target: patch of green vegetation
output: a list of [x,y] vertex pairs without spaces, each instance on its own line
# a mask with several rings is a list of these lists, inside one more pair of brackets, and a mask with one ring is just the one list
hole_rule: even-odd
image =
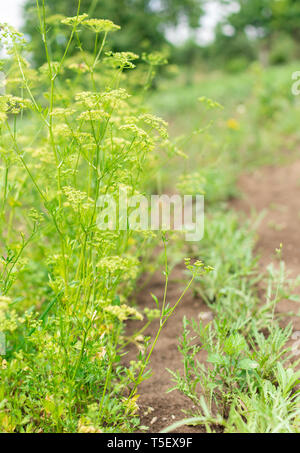
[[[1,189],[0,212],[1,223],[0,236],[1,251],[0,266],[0,333],[5,336],[6,349],[0,359],[0,431],[7,432],[125,432],[134,430],[139,424],[137,397],[137,387],[149,374],[148,363],[160,331],[151,347],[148,337],[140,339],[140,347],[144,352],[126,366],[122,360],[129,342],[125,337],[125,322],[132,318],[142,322],[144,314],[149,320],[160,317],[161,328],[174,309],[164,303],[143,313],[130,302],[137,281],[155,247],[161,240],[161,233],[128,229],[112,230],[99,227],[98,215],[104,207],[98,205],[99,197],[109,195],[118,201],[119,188],[126,188],[128,196],[141,194],[151,182],[159,167],[163,156],[168,159],[177,154],[176,148],[169,139],[165,121],[147,112],[143,102],[146,90],[154,75],[156,66],[162,64],[165,58],[157,53],[143,56],[147,75],[138,85],[131,83],[130,70],[134,69],[137,56],[131,52],[108,52],[105,48],[107,37],[119,27],[109,20],[89,18],[78,11],[76,16],[61,19],[69,40],[60,61],[53,61],[47,35],[47,19],[44,7],[37,2],[37,10],[47,64],[34,69],[27,59],[27,46],[22,35],[5,24],[1,29],[1,40],[11,56],[2,63],[7,72],[6,93],[0,96],[0,173]],[[94,53],[86,53],[79,31],[86,28],[94,32]],[[69,58],[68,49],[75,43],[78,53]]]
[[[252,170],[262,165],[282,164],[296,158],[300,140],[298,120],[300,106],[298,97],[292,94],[292,74],[300,68],[297,62],[283,66],[263,67],[256,61],[244,72],[237,74],[228,74],[218,71],[212,73],[200,72],[195,74],[193,83],[185,84],[183,77],[167,82],[161,81],[159,92],[151,97],[151,105],[169,120],[171,134],[177,135],[181,132],[185,138],[178,142],[178,146],[184,143],[186,154],[191,158],[186,160],[184,169],[188,173],[195,171],[211,172],[215,175],[213,191],[216,199],[216,187],[221,187],[224,191],[223,200],[227,197],[226,189],[232,192],[236,178],[241,172]],[[197,101],[204,95],[220,103],[224,108],[211,108],[205,103]],[[170,180],[168,173],[164,171],[163,176],[167,185]],[[175,160],[171,165],[173,171],[178,173]],[[224,178],[229,182],[223,187]],[[207,190],[211,192],[209,184]],[[211,198],[209,194],[207,201]]]
[[[171,135],[182,134],[173,140],[169,138],[165,121],[149,113],[145,101],[157,67],[165,63],[165,54],[142,55],[140,67],[134,69],[138,56],[131,52],[111,52],[106,46],[107,38],[120,27],[106,19],[89,19],[78,11],[75,17],[58,18],[67,40],[64,49],[58,46],[55,61],[47,38],[48,20],[44,3],[37,2],[38,27],[42,35],[43,65],[36,69],[30,64],[23,36],[6,25],[1,29],[1,40],[11,55],[1,65],[7,74],[6,94],[0,96],[0,219],[0,331],[6,336],[6,351],[0,359],[0,429],[4,432],[131,432],[139,427],[137,392],[139,386],[150,374],[148,365],[161,331],[189,288],[206,302],[215,317],[209,324],[184,319],[184,333],[180,345],[184,361],[184,375],[172,372],[176,387],[192,400],[190,424],[201,423],[211,432],[217,424],[227,432],[297,432],[299,428],[299,395],[294,389],[300,377],[289,362],[287,343],[292,329],[280,329],[274,308],[280,299],[291,295],[294,282],[287,280],[282,262],[278,275],[271,266],[264,301],[256,289],[261,277],[257,270],[257,258],[253,255],[254,232],[240,223],[237,215],[226,211],[226,200],[237,195],[236,180],[241,171],[261,165],[285,160],[299,142],[297,111],[300,102],[291,93],[291,75],[297,68],[296,64],[265,69],[255,62],[245,72],[236,74],[215,73],[194,75],[195,81],[190,86],[179,80],[160,80],[158,93],[152,93],[147,103],[170,118]],[[160,191],[171,186],[184,194],[205,194],[208,207],[205,237],[201,243],[191,245],[185,263],[190,276],[181,295],[171,306],[166,302],[170,267],[167,257],[170,251],[171,261],[182,260],[187,248],[178,237],[170,244],[162,232],[122,230],[103,231],[97,227],[97,202],[100,195],[117,196],[120,187],[126,188],[129,195],[137,195],[154,186]],[[155,266],[156,248],[162,241],[165,290],[161,302],[154,296],[154,309],[133,307],[131,299],[139,277],[146,269]],[[131,338],[125,338],[125,326],[128,319],[142,320],[144,315],[149,321]],[[123,359],[132,340],[141,349],[136,360],[124,366]],[[142,336],[144,330],[157,317],[160,325],[153,339]],[[95,39],[88,54],[81,38],[86,32]],[[200,351],[207,352],[207,364],[197,360]],[[193,261],[195,254],[202,259]]]
[[[161,95],[153,98],[154,105],[168,116],[173,129],[188,134],[190,129],[197,127],[198,121],[206,122],[207,128],[199,130],[202,140],[201,145],[191,142],[189,157],[185,166],[190,181],[190,170],[196,168],[206,196],[206,216],[205,235],[202,241],[191,250],[192,256],[199,256],[215,269],[195,285],[194,293],[206,303],[214,318],[206,324],[203,320],[183,319],[183,333],[179,348],[183,358],[183,371],[170,370],[175,384],[171,390],[178,390],[191,399],[191,409],[186,412],[187,419],[178,422],[166,429],[166,433],[185,424],[205,426],[207,432],[217,431],[251,433],[284,432],[299,432],[299,394],[297,390],[300,374],[288,343],[291,338],[292,329],[290,325],[284,329],[279,326],[280,319],[275,313],[275,307],[280,300],[298,298],[292,293],[298,281],[289,280],[283,262],[279,259],[279,271],[271,264],[266,275],[261,275],[257,265],[258,258],[253,251],[255,243],[255,228],[231,211],[226,202],[231,196],[237,196],[236,181],[241,172],[254,169],[261,165],[283,163],[295,158],[300,136],[297,124],[299,99],[291,94],[292,74],[297,68],[296,64],[264,69],[256,62],[246,71],[237,75],[218,73],[199,76],[199,80],[191,85],[174,88],[170,85],[163,87]],[[194,101],[204,94],[222,104],[226,108],[212,110]]]
[[[213,315],[214,320],[206,323],[200,319],[183,320],[183,333],[179,348],[183,357],[184,371],[171,371],[175,385],[170,391],[177,389],[190,399],[192,409],[186,413],[188,420],[183,420],[181,424],[204,425],[208,433],[220,429],[226,432],[258,433],[277,432],[299,432],[299,394],[296,390],[300,376],[295,359],[287,343],[291,339],[292,327],[281,328],[275,310],[277,303],[284,299],[294,298],[293,291],[298,281],[289,280],[286,274],[284,263],[280,261],[279,271],[269,266],[267,276],[260,275],[257,266],[257,257],[253,256],[254,232],[246,224],[239,225],[237,214],[229,212],[216,212],[206,221],[206,234],[198,250],[205,262],[213,263],[214,270],[195,286],[195,291],[207,304]],[[265,292],[262,296],[262,290],[265,286]],[[174,429],[175,425],[168,429]]]

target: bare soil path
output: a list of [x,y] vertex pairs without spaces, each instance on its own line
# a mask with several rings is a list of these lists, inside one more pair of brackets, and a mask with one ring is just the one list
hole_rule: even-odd
[[[241,198],[231,201],[230,208],[238,210],[248,215],[258,214],[265,209],[266,213],[258,228],[257,252],[261,255],[260,266],[263,273],[268,265],[274,258],[275,250],[282,242],[283,246],[283,257],[293,277],[297,276],[300,272],[300,161],[284,167],[267,167],[242,176],[239,183]],[[205,317],[209,318],[211,314],[208,308],[200,299],[195,299],[190,292],[181,303],[163,331],[151,359],[152,377],[141,385],[139,389],[140,396],[139,401],[142,424],[150,427],[150,432],[156,432],[185,417],[181,409],[191,409],[191,402],[177,391],[166,393],[168,389],[172,386],[171,377],[166,368],[182,371],[182,359],[178,349],[178,339],[182,331],[182,320],[183,316],[198,318],[201,313],[206,313]],[[142,292],[138,299],[139,306],[143,308],[147,306],[153,307],[153,302],[150,293],[154,293],[159,299],[162,295],[164,287],[163,277],[157,274]],[[176,301],[182,290],[182,269],[178,268],[172,274],[167,299],[171,303]],[[292,319],[295,330],[300,330],[300,317],[296,316],[300,307],[299,303],[283,300],[278,306],[278,311],[283,313],[292,311],[295,315]],[[185,427],[178,430],[180,432],[202,432],[200,427]],[[155,329],[152,325],[146,334],[153,335]]]
[[[182,321],[184,316],[197,319],[205,313],[204,318],[209,319],[212,315],[207,306],[198,298],[194,298],[192,292],[189,292],[166,324],[156,345],[150,364],[153,374],[150,379],[146,380],[139,388],[140,397],[138,401],[142,425],[149,426],[149,432],[157,432],[186,417],[182,410],[191,410],[191,401],[176,390],[170,393],[166,393],[172,385],[171,376],[167,369],[181,372],[183,368],[182,357],[178,350],[178,340],[182,333]],[[156,273],[138,298],[138,306],[142,309],[146,307],[155,308],[151,293],[155,294],[158,300],[162,300],[164,289],[164,278],[160,273]],[[167,300],[171,305],[177,301],[181,294],[186,280],[181,267],[174,269],[170,276]],[[204,431],[201,427],[190,427],[186,426],[179,429],[178,432],[188,433]],[[158,329],[158,322],[153,322],[144,334],[153,337]],[[133,333],[136,327],[134,322],[128,327]],[[128,358],[133,358],[136,351],[131,350]]]
[[[254,172],[241,177],[239,184],[242,197],[232,202],[233,207],[248,214],[260,213],[264,211],[264,216],[257,229],[258,239],[256,248],[260,258],[260,271],[265,272],[266,268],[274,259],[276,248],[283,244],[283,259],[291,278],[297,278],[300,274],[300,160],[291,164],[281,167],[265,167]],[[294,331],[300,331],[300,317],[296,315],[300,312],[300,304],[286,299],[277,304],[277,311],[281,313],[292,312],[296,314],[292,319]],[[292,318],[286,317],[284,324],[290,322]]]

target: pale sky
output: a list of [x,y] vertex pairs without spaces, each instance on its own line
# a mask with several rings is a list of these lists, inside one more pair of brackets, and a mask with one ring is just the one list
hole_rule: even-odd
[[[214,38],[214,32],[215,26],[218,22],[224,15],[224,7],[219,4],[218,0],[211,0],[207,4],[205,8],[206,14],[202,17],[201,22],[201,27],[195,33],[196,37],[196,41],[201,45],[206,45],[212,42]],[[192,33],[187,24],[184,20],[176,27],[166,30],[166,35],[169,41],[173,42],[175,44],[181,44],[189,38],[193,32]]]
[[21,9],[22,5],[26,2],[23,0],[0,0],[0,23],[5,22],[9,23],[9,24],[14,26],[15,28],[19,28],[22,24],[22,20]]

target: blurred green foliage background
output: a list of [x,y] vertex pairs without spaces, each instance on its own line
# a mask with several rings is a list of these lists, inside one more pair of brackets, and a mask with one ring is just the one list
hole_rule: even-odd
[[[87,12],[91,17],[108,18],[123,28],[112,37],[111,46],[113,50],[123,51],[128,50],[138,53],[161,50],[168,54],[170,61],[186,65],[199,64],[211,67],[222,67],[231,72],[243,71],[251,60],[260,60],[264,65],[286,63],[299,57],[298,45],[300,36],[299,22],[300,18],[300,2],[296,0],[222,0],[216,1],[196,0],[81,0],[81,12]],[[74,16],[77,10],[77,3],[72,0],[52,0],[45,2],[47,13],[47,35],[50,40],[52,56],[55,60],[61,57],[67,38],[65,29],[60,22],[61,16]],[[25,4],[25,21],[24,30],[31,40],[31,48],[34,60],[39,65],[43,63],[45,58],[36,15],[36,0],[28,0]],[[215,29],[215,40],[203,46],[197,32],[201,27],[208,7],[224,11]],[[169,29],[179,38],[180,45],[176,45],[167,39]],[[187,31],[187,39],[180,41],[183,26]],[[93,42],[86,31],[85,42]],[[74,43],[72,51],[77,51]]]

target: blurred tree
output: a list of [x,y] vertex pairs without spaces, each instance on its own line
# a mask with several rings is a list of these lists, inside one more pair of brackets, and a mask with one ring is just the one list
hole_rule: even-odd
[[300,39],[300,29],[299,25],[300,19],[300,4],[299,0],[236,0],[233,2],[230,0],[221,0],[225,4],[236,3],[240,7],[238,11],[233,13],[227,17],[226,23],[230,25],[238,32],[249,30],[249,27],[253,27],[253,33],[257,32],[257,35],[261,37],[266,36],[272,36],[280,32],[284,32],[291,35],[295,39]]
[[243,58],[244,62],[260,57],[262,62],[281,63],[290,60],[296,56],[296,47],[295,43],[300,40],[300,0],[219,0],[223,5],[230,6],[235,5],[235,11],[227,15],[217,27],[215,41],[211,47],[211,57],[219,60],[226,61],[226,65],[231,60],[235,60],[239,65]]
[[[191,28],[199,27],[199,20],[203,13],[202,0],[81,0],[80,13],[86,12],[91,17],[109,19],[121,26],[121,31],[110,36],[111,47],[120,51],[129,50],[139,54],[144,51],[151,51],[160,50],[167,42],[165,35],[166,28],[178,25],[185,19]],[[66,40],[66,27],[62,26],[60,22],[61,16],[75,16],[78,2],[74,0],[45,0],[48,39],[51,44],[51,51],[54,59],[58,59],[62,53]],[[25,7],[25,21],[24,32],[31,37],[31,47],[36,64],[42,64],[45,60],[43,48],[40,37],[39,24],[37,15],[36,0],[27,0]],[[89,50],[93,50],[93,41],[89,32],[85,31],[84,42],[91,45]],[[74,52],[74,48],[70,48],[70,53]],[[41,6],[42,0],[38,0]]]
[[257,58],[257,49],[253,42],[249,40],[245,32],[243,31],[236,31],[233,35],[223,34],[222,24],[219,24],[216,29],[215,39],[212,45],[209,46],[208,51],[208,58],[212,66],[219,67],[220,65],[231,72],[236,72],[244,70],[249,63],[249,62]]

